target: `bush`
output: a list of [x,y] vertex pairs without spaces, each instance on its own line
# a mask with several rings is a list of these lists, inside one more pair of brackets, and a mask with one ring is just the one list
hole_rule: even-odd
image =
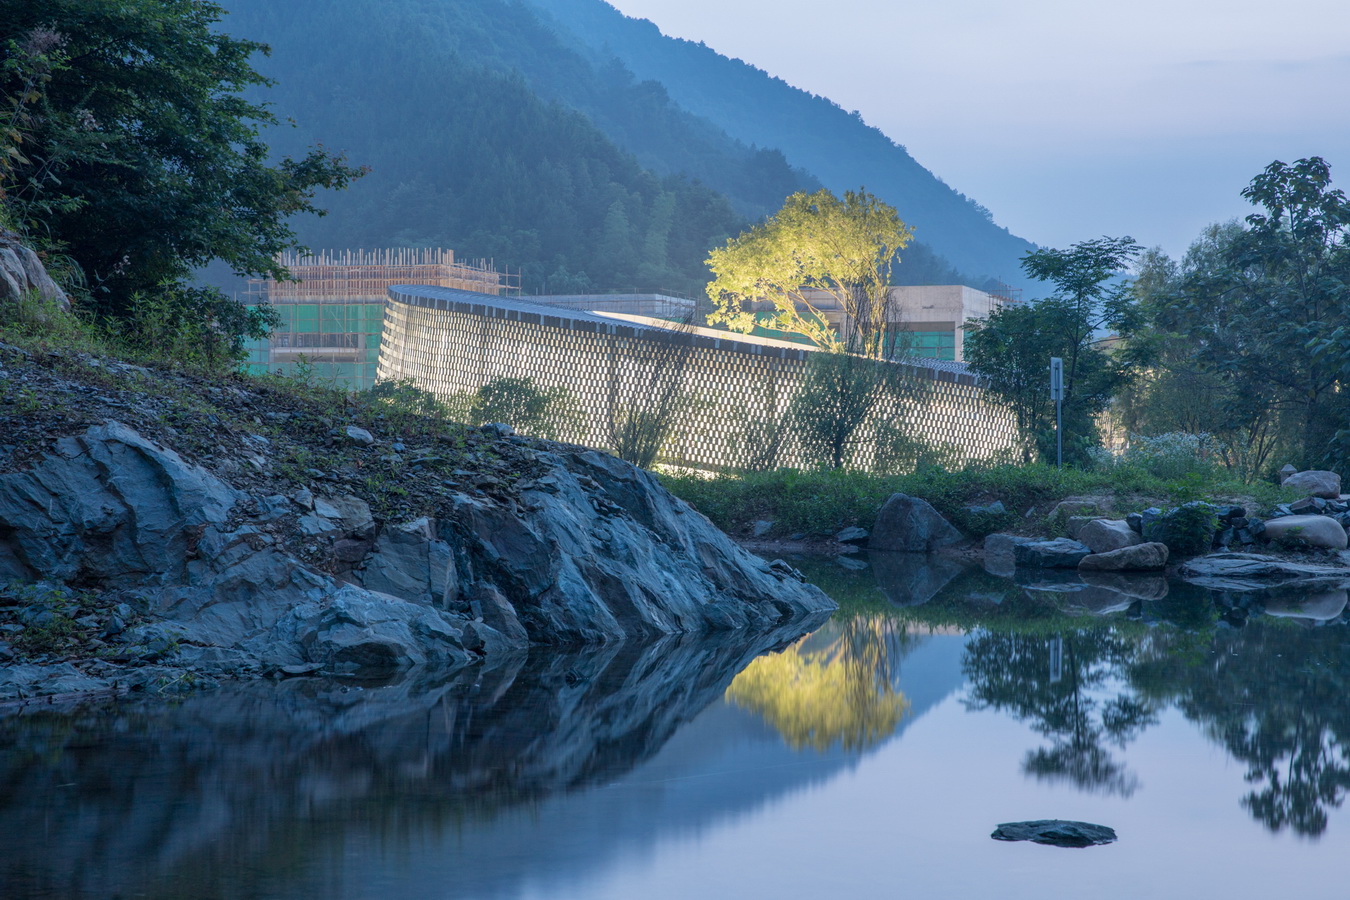
[[245,341],[266,338],[279,322],[278,313],[270,306],[248,307],[236,302],[216,289],[190,287],[177,282],[164,282],[153,292],[138,292],[132,297],[130,315],[120,323],[120,342],[134,355],[150,362],[173,363],[210,373],[222,373],[235,368],[246,358]]
[[496,422],[506,423],[520,433],[547,439],[555,439],[575,431],[578,417],[577,403],[570,391],[562,387],[542,389],[530,377],[499,377],[480,387],[474,395],[469,408],[470,424],[480,425]]
[[1099,448],[1090,453],[1095,468],[1108,471],[1114,468],[1128,467],[1137,469],[1159,479],[1180,480],[1193,477],[1212,478],[1217,474],[1219,467],[1216,462],[1217,444],[1210,435],[1174,432],[1149,437],[1132,434],[1129,446],[1119,457]]

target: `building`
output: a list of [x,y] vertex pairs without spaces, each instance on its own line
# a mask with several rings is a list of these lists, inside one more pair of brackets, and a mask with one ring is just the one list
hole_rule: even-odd
[[403,283],[459,289],[501,297],[519,291],[519,276],[496,271],[489,261],[457,261],[452,249],[383,249],[317,253],[312,255],[282,254],[277,261],[289,270],[296,280],[250,279],[246,302],[252,305],[268,304],[280,315],[280,324],[268,340],[250,342],[246,367],[254,373],[293,371],[302,360],[311,367],[314,377],[353,389],[367,389],[374,384],[388,288]]
[[[983,319],[1001,305],[1019,302],[1012,288],[993,293],[960,285],[933,285],[929,286],[897,286],[889,288],[892,317],[888,324],[888,331],[905,336],[903,355],[959,362],[964,361],[964,335],[962,326],[969,318]],[[822,290],[803,291],[807,301],[822,313],[838,333],[847,334],[847,316],[835,297]],[[751,306],[760,315],[772,310],[772,303],[765,301]]]

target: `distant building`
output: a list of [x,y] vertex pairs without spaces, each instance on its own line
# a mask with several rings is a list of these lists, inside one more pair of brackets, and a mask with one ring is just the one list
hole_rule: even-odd
[[497,272],[489,261],[458,261],[450,249],[384,249],[328,252],[311,255],[284,254],[277,259],[298,280],[251,279],[245,301],[251,305],[271,304],[282,321],[269,339],[250,343],[246,367],[255,373],[292,371],[301,359],[313,367],[314,377],[354,389],[365,389],[374,385],[385,306],[389,287],[403,284],[430,285],[501,296],[519,292],[519,276]]
[[[992,293],[960,285],[934,285],[930,286],[896,286],[890,288],[894,316],[888,324],[888,331],[905,335],[906,355],[922,358],[964,362],[964,335],[962,326],[968,318],[983,319],[1001,305],[1019,302],[1013,289]],[[847,334],[846,316],[833,296],[823,291],[809,291],[806,298],[821,311],[838,333]],[[761,312],[771,310],[773,305],[766,301],[755,305],[754,309]]]

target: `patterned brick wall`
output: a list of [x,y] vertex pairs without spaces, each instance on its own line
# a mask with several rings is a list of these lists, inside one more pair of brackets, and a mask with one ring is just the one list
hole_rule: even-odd
[[[812,350],[783,342],[726,335],[706,329],[674,330],[653,325],[634,316],[619,319],[547,305],[444,288],[396,285],[388,291],[377,379],[408,379],[440,397],[469,393],[498,377],[529,377],[541,388],[565,387],[575,398],[582,413],[576,428],[562,439],[599,447],[609,446],[609,422],[677,380],[684,399],[680,422],[662,457],[666,463],[704,468],[731,468],[743,465],[756,433],[775,418],[781,421],[803,379]],[[1006,411],[985,401],[979,384],[960,364],[927,361],[896,364],[915,388],[909,397],[888,397],[861,430],[867,434],[887,424],[968,460],[985,459],[1003,454],[1014,442],[1013,422]],[[781,466],[808,466],[800,447],[788,444],[777,461]],[[875,462],[873,449],[865,446],[853,463],[866,467]]]

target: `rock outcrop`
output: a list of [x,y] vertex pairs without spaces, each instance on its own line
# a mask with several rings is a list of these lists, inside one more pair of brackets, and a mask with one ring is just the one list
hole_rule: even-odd
[[0,231],[0,308],[29,296],[34,296],[45,303],[67,311],[70,305],[64,291],[53,281],[35,252],[20,241],[18,235],[5,231]]
[[[315,664],[326,673],[465,662],[532,643],[605,643],[632,636],[767,627],[832,609],[835,604],[784,563],[766,563],[741,550],[693,509],[667,493],[650,474],[599,452],[557,445],[525,450],[539,474],[511,501],[456,493],[445,516],[381,523],[359,497],[297,490],[292,496],[253,497],[122,424],[109,422],[65,439],[29,470],[0,476],[0,581],[50,582],[122,593],[134,601],[139,621],[117,637],[120,644],[159,645],[175,658],[210,674]],[[316,565],[293,554],[287,538],[296,535],[330,547],[327,565]]]

